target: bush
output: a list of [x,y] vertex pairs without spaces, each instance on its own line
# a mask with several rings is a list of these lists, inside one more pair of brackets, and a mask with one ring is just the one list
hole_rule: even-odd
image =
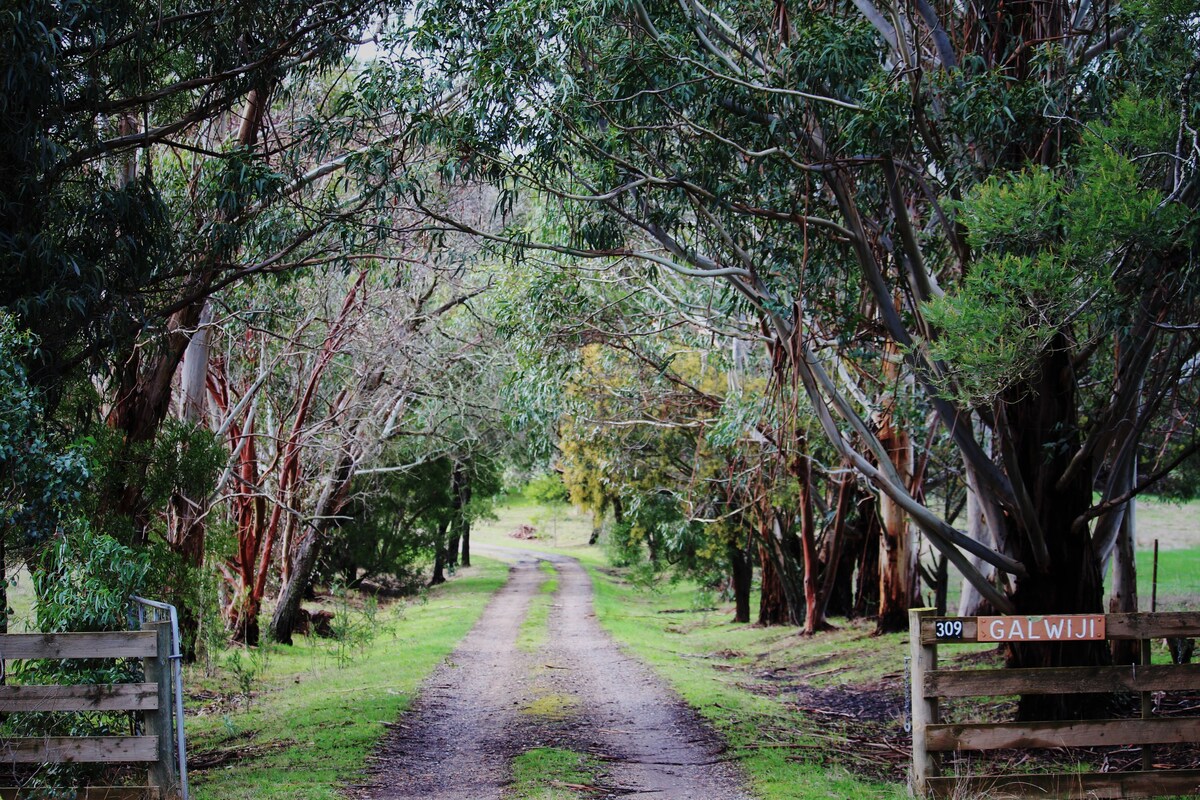
[[[129,626],[130,595],[145,592],[155,571],[149,552],[134,551],[108,536],[81,527],[44,547],[32,576],[36,593],[35,618],[38,629],[46,632],[126,630]],[[83,685],[138,682],[144,679],[140,661],[127,659],[75,659],[22,662],[13,673],[21,684],[64,684]],[[3,736],[80,736],[127,735],[133,723],[129,712],[37,713],[11,713],[3,723]],[[42,767],[27,786],[48,791],[54,788],[109,782],[103,766],[60,764]]]
[[569,495],[567,489],[559,475],[553,472],[546,472],[531,478],[522,489],[522,495],[530,502],[547,505],[563,505],[569,501]]

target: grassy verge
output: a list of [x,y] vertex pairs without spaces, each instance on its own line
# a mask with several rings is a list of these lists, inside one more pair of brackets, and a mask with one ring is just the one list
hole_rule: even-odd
[[855,755],[835,737],[817,729],[785,695],[751,690],[747,683],[776,681],[785,674],[814,686],[872,683],[883,674],[901,669],[905,645],[899,636],[874,637],[863,626],[853,626],[809,640],[799,639],[794,630],[730,625],[731,608],[712,612],[689,610],[697,588],[682,582],[657,593],[643,593],[605,572],[593,569],[598,616],[605,628],[663,676],[675,690],[725,737],[734,760],[743,767],[756,793],[765,800],[900,798],[907,796],[903,785],[856,776]]
[[506,795],[506,800],[575,800],[587,796],[598,770],[595,762],[588,755],[557,748],[534,748],[513,759],[513,783]]
[[545,577],[539,587],[539,592],[531,599],[528,611],[519,629],[517,645],[520,649],[528,653],[534,653],[542,647],[548,636],[548,621],[552,598],[558,587],[557,570],[549,561],[540,561],[539,566]]
[[[347,664],[325,640],[300,638],[294,647],[269,646],[254,653],[225,658],[225,667],[214,676],[206,676],[198,669],[187,677],[188,691],[194,695],[187,723],[190,755],[195,763],[214,765],[192,774],[192,796],[198,800],[336,800],[338,786],[355,782],[368,754],[397,715],[408,706],[422,680],[449,654],[478,618],[489,598],[506,581],[506,565],[481,557],[476,565],[430,593],[426,601],[394,604],[378,612],[376,637],[362,643]],[[255,672],[250,703],[239,692],[240,679],[249,671]]]

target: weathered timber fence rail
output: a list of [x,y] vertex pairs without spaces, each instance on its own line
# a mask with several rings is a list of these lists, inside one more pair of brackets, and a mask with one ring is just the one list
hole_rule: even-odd
[[[33,712],[140,712],[143,722],[141,735],[117,736],[0,738],[0,765],[64,763],[146,763],[148,770],[148,785],[139,787],[90,787],[79,790],[78,797],[90,800],[171,800],[178,796],[179,781],[172,713],[171,629],[168,622],[146,622],[139,631],[45,634],[0,634],[0,659],[4,662],[33,659],[89,659],[134,658],[143,660],[145,682],[128,684],[8,686],[0,684],[0,713]],[[11,800],[25,796],[19,788],[0,788],[0,800]]]
[[[937,617],[933,609],[914,609],[910,613],[912,755],[914,792],[919,796],[953,797],[1131,798],[1200,794],[1200,770],[1152,769],[1151,745],[1200,742],[1200,717],[1154,717],[1151,692],[1200,690],[1200,665],[1150,665],[1151,639],[1200,636],[1200,613],[1150,613],[1047,617]],[[1102,640],[1141,640],[1141,664],[1104,667],[942,670],[938,668],[937,644],[955,642],[991,644],[1000,641]],[[1041,694],[1089,694],[1119,692],[1140,693],[1142,700],[1142,719],[1002,723],[940,723],[939,699]],[[1143,747],[1143,769],[1133,772],[994,775],[940,775],[940,754],[945,752],[1093,746]]]

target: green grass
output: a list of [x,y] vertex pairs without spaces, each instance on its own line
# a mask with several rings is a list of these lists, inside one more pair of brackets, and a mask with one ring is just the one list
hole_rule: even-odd
[[[495,519],[478,521],[472,532],[472,541],[481,544],[554,553],[571,556],[590,566],[606,566],[608,561],[604,547],[587,544],[591,534],[591,514],[582,513],[571,507],[551,509],[541,506],[525,503],[518,506],[502,505],[494,509]],[[522,525],[531,525],[537,529],[538,538],[533,540],[514,539],[508,534]]]
[[795,673],[810,685],[827,686],[859,683],[902,668],[904,645],[899,635],[873,637],[865,626],[854,625],[811,639],[801,639],[793,629],[763,628],[731,624],[732,609],[709,612],[687,610],[697,587],[682,582],[655,593],[641,592],[605,572],[593,569],[598,617],[605,628],[663,676],[677,692],[725,737],[733,757],[747,773],[754,791],[764,800],[905,798],[904,786],[862,779],[850,773],[848,748],[838,755],[838,742],[818,731],[779,697],[747,690],[749,675],[768,675],[784,669]]
[[[1157,607],[1159,611],[1200,611],[1200,548],[1160,550],[1158,570]],[[1153,550],[1137,552],[1138,590],[1139,608],[1144,611],[1150,611],[1152,596],[1153,564]]]
[[9,622],[9,631],[14,634],[33,630],[35,592],[32,579],[28,571],[24,566],[11,569],[8,575],[8,587],[7,594],[9,607],[12,612]]
[[539,561],[539,567],[545,576],[540,585],[538,593],[532,597],[527,613],[519,628],[517,642],[518,648],[527,653],[535,653],[543,646],[548,637],[548,621],[552,598],[558,587],[557,570],[549,561]]
[[557,748],[534,748],[513,759],[513,784],[505,795],[506,800],[575,800],[587,796],[587,792],[579,787],[590,785],[595,779],[598,769],[596,761],[585,754]]
[[[265,670],[255,686],[252,706],[205,712],[204,702],[194,704],[186,723],[190,753],[195,760],[218,751],[242,750],[242,758],[192,775],[193,798],[205,800],[338,800],[337,786],[355,782],[367,756],[385,731],[384,722],[393,722],[410,703],[421,682],[449,653],[474,624],[490,597],[506,581],[506,566],[482,557],[452,581],[430,592],[427,601],[395,604],[379,612],[379,620],[386,630],[362,649],[348,665],[340,669],[327,641],[300,639],[294,647],[268,646]],[[224,698],[238,691],[235,678],[227,673],[206,679],[198,668],[187,676],[188,691],[204,690]]]
[[[497,509],[497,519],[480,524],[472,536],[475,542],[567,554],[578,558],[591,570],[597,591],[597,613],[604,627],[663,676],[728,739],[732,757],[744,768],[757,794],[766,800],[838,797],[852,799],[904,797],[903,786],[863,779],[851,773],[855,756],[765,688],[763,676],[784,672],[803,684],[821,687],[869,683],[900,671],[906,647],[901,635],[874,637],[868,625],[842,623],[842,630],[803,640],[793,629],[731,625],[729,608],[708,612],[696,609],[697,587],[686,583],[668,585],[656,592],[638,591],[608,567],[604,548],[586,545],[592,527],[589,515],[523,503]],[[338,669],[321,642],[274,651],[251,710],[188,718],[192,753],[238,747],[251,749],[251,757],[195,775],[196,800],[283,799],[334,800],[338,783],[350,782],[384,729],[408,704],[420,682],[467,632],[490,595],[504,582],[504,567],[481,559],[483,572],[467,571],[434,593],[427,605],[406,605],[397,617],[395,632],[376,640],[345,669]],[[517,758],[509,800],[565,800],[587,796],[563,784],[588,784],[594,773],[585,756],[565,750],[537,749]],[[1198,595],[1200,549],[1168,549],[1160,551],[1159,586],[1160,608],[1171,608]],[[552,563],[541,562],[544,579],[521,631],[521,648],[533,653],[545,641],[550,604],[558,583]],[[523,711],[536,714],[570,714],[567,698],[546,695]],[[1150,555],[1139,552],[1139,585],[1145,605],[1149,601]],[[1153,540],[1146,532],[1169,521],[1138,509],[1143,543]],[[533,541],[515,540],[506,534],[521,524],[535,524],[542,538]]]
[[578,706],[578,701],[571,695],[557,693],[539,694],[521,708],[522,713],[532,716],[540,717],[549,720],[563,720],[573,716]]

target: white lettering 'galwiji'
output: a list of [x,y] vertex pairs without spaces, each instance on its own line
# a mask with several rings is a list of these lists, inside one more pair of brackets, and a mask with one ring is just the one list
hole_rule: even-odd
[[1101,615],[1066,615],[1039,617],[977,617],[977,640],[985,642],[1034,641],[1084,641],[1105,639],[1105,617]]

